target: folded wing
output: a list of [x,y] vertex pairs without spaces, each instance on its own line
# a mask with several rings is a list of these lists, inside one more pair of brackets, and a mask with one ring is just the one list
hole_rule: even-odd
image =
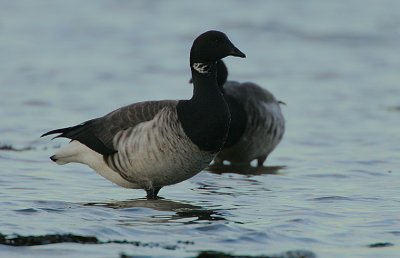
[[118,150],[114,148],[113,140],[116,134],[121,131],[134,127],[143,122],[152,120],[157,114],[161,110],[165,107],[176,105],[177,101],[169,100],[164,100],[162,101],[149,101],[132,104],[118,109],[100,118],[90,120],[76,126],[63,128],[50,131],[42,135],[42,137],[47,135],[58,134],[55,138],[61,137],[79,141],[87,146],[91,149],[103,155],[110,155],[116,153]]

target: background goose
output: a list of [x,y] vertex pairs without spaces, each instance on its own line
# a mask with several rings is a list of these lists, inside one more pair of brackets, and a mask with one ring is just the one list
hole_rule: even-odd
[[223,148],[214,160],[217,165],[225,160],[235,163],[250,163],[252,160],[257,159],[257,166],[261,167],[268,156],[280,142],[283,136],[285,129],[285,121],[280,108],[280,104],[270,92],[254,83],[248,82],[241,83],[234,81],[227,81],[228,73],[227,68],[223,61],[219,60],[217,63],[218,70],[217,71],[218,82],[223,92],[231,113],[231,121],[230,128],[226,142]]
[[246,57],[243,53],[235,47],[224,33],[217,31],[209,31],[202,34],[194,40],[190,54],[190,65],[194,86],[193,97],[189,100],[178,100],[149,101],[132,104],[116,110],[102,117],[90,120],[76,126],[53,130],[42,135],[60,134],[55,137],[64,137],[73,140],[50,158],[59,165],[73,162],[86,164],[107,179],[123,187],[130,188],[141,188],[146,190],[148,199],[156,199],[159,190],[164,186],[178,183],[195,175],[208,165],[221,148],[227,137],[230,119],[230,112],[217,83],[216,72],[216,61],[227,56]]

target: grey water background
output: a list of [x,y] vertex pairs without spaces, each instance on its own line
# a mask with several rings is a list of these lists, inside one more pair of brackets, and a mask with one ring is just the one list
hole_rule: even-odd
[[[77,1],[11,1],[1,0],[0,9],[0,144],[12,146],[15,150],[0,150],[0,234],[36,235],[69,233],[95,236],[104,241],[117,240],[140,241],[143,245],[120,244],[86,245],[66,243],[28,247],[0,246],[0,257],[117,257],[121,254],[168,257],[192,257],[202,250],[214,250],[233,254],[260,255],[278,254],[290,250],[309,250],[319,257],[400,257],[400,1],[379,1],[289,1]],[[246,59],[226,58],[231,80],[256,82],[273,92],[277,98],[288,104],[282,108],[287,121],[287,130],[282,142],[267,160],[266,166],[285,166],[274,174],[264,173],[212,173],[204,171],[187,181],[162,189],[160,194],[165,200],[145,201],[143,191],[124,189],[114,185],[84,166],[73,164],[58,167],[48,159],[65,140],[50,141],[38,137],[47,130],[73,125],[103,115],[120,106],[144,100],[189,98],[192,92],[188,62],[190,46],[197,35],[209,29],[223,30],[246,55]],[[371,248],[375,243],[390,243],[383,248]]]

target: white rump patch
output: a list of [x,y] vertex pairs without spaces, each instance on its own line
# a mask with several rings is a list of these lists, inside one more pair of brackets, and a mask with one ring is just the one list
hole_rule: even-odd
[[84,164],[89,166],[99,174],[105,178],[118,185],[127,188],[141,188],[140,186],[132,182],[127,181],[121,177],[119,173],[113,170],[105,163],[102,155],[92,150],[85,145],[75,140],[62,148],[52,157],[57,160],[55,162],[60,165],[66,164],[71,162]]
[[205,74],[210,72],[211,67],[212,66],[206,63],[195,63],[194,62],[193,67],[198,73]]

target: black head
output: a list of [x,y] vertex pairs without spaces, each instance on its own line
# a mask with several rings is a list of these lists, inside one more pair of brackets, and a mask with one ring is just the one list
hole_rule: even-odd
[[210,30],[204,33],[197,37],[194,41],[191,49],[190,58],[190,63],[209,63],[214,62],[227,56],[235,56],[244,58],[246,55],[233,45],[233,44],[224,33],[217,31]]

